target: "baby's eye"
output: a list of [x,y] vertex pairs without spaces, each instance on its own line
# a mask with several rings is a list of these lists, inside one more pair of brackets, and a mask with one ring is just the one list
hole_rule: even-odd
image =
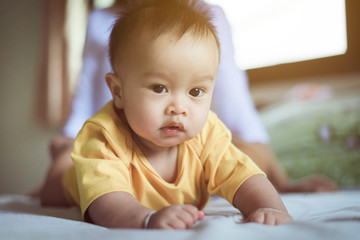
[[152,88],[154,92],[159,93],[166,93],[167,91],[167,89],[162,85],[154,85]]
[[195,97],[199,97],[203,95],[204,93],[204,91],[199,88],[194,88],[190,90],[189,93],[191,96]]

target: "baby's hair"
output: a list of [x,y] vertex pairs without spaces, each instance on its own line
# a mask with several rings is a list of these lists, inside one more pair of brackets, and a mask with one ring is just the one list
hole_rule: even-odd
[[110,62],[114,70],[114,66],[120,54],[126,54],[121,49],[126,43],[130,43],[132,38],[137,37],[132,35],[137,30],[146,31],[152,34],[152,38],[155,39],[164,33],[169,32],[176,34],[179,40],[185,33],[190,32],[196,37],[200,38],[202,37],[213,36],[220,52],[220,45],[215,28],[210,22],[213,17],[208,5],[201,0],[124,0],[119,4],[121,9],[118,18],[114,24],[109,41],[109,52]]

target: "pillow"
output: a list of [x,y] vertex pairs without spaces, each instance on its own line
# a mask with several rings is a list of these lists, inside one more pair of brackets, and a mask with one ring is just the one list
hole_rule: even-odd
[[298,179],[315,174],[320,174],[328,177],[342,187],[353,187],[360,186],[360,97],[358,93],[340,96],[334,96],[330,99],[317,101],[293,102],[288,102],[271,106],[261,111],[260,115],[267,129],[271,139],[270,145],[291,179]]

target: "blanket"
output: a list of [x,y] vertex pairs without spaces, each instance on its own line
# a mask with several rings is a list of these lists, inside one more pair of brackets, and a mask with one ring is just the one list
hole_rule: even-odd
[[343,190],[335,193],[287,194],[280,195],[290,214],[294,217],[294,222],[276,226],[269,226],[253,223],[243,223],[243,216],[224,199],[213,197],[204,210],[206,217],[201,221],[197,222],[191,230],[165,230],[121,229],[109,229],[81,221],[79,208],[45,208],[40,206],[39,200],[23,195],[0,195],[0,239],[12,240],[19,239],[36,240],[69,239],[109,239],[143,239],[150,240],[169,239],[173,240],[196,239],[216,240],[223,239],[308,239],[325,239],[329,240],[336,239],[360,239],[360,190]]

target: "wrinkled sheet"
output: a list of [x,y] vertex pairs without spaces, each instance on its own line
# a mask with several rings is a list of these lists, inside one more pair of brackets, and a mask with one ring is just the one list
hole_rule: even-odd
[[281,196],[289,212],[294,217],[294,222],[277,226],[269,226],[252,223],[242,223],[243,216],[225,200],[213,197],[204,210],[206,214],[205,219],[199,222],[190,230],[168,230],[164,231],[158,230],[109,229],[82,222],[78,208],[44,208],[40,206],[38,200],[22,195],[0,195],[0,239],[25,239],[29,240],[74,239],[105,239],[109,240],[116,239],[143,239],[150,240],[169,239],[173,240],[194,239],[206,239],[210,240],[233,239],[304,239],[308,240],[315,239],[342,239],[360,239],[360,190],[345,190],[333,193],[289,194],[282,194]]

